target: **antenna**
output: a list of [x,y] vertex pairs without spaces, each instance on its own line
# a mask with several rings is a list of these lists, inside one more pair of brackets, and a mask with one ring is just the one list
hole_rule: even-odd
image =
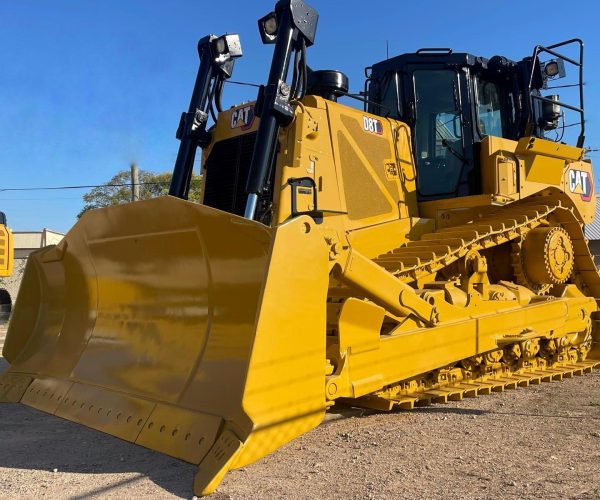
[[389,59],[389,42],[386,38],[386,59]]

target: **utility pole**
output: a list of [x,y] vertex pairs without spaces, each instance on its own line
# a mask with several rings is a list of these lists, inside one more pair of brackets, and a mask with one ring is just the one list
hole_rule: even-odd
[[132,194],[131,198],[132,202],[139,201],[140,197],[139,170],[137,165],[133,162],[131,165],[131,188]]

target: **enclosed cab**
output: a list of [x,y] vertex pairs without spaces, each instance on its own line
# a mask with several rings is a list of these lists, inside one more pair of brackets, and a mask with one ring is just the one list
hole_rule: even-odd
[[[578,126],[579,134],[577,145],[582,148],[584,140],[582,78],[583,45],[578,39],[547,47],[536,46],[532,57],[515,62],[501,56],[494,56],[490,60],[465,53],[455,53],[449,49],[423,49],[383,61],[367,69],[368,112],[400,119],[410,125],[413,135],[413,150],[417,169],[418,195],[420,201],[425,201],[483,194],[481,146],[486,138],[493,137],[516,141],[524,137],[550,138],[549,132],[562,128],[564,136],[564,111],[575,113],[580,121],[566,126]],[[561,102],[553,90],[552,80],[565,76],[565,62],[573,65],[578,69],[579,81],[571,86],[579,88],[579,101],[576,106]],[[555,49],[566,45],[579,47],[579,60],[556,53]],[[563,136],[559,134],[550,139],[560,144]],[[546,60],[542,61],[541,54],[546,54]]]

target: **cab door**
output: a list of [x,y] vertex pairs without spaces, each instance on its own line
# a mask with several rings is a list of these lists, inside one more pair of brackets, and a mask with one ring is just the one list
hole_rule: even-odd
[[473,134],[471,122],[471,95],[469,90],[467,69],[445,64],[412,64],[405,66],[403,73],[403,84],[405,105],[412,119],[415,161],[417,166],[417,184],[419,200],[423,201],[473,195],[481,192],[480,174],[475,164],[473,149]]

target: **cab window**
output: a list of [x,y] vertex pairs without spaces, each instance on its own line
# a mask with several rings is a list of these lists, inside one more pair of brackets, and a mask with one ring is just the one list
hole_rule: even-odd
[[511,138],[513,125],[515,119],[514,112],[514,105],[512,94],[505,92],[505,89],[497,83],[486,79],[482,77],[478,77],[476,81],[477,99],[477,124],[479,132],[481,136],[494,136],[507,138]]

